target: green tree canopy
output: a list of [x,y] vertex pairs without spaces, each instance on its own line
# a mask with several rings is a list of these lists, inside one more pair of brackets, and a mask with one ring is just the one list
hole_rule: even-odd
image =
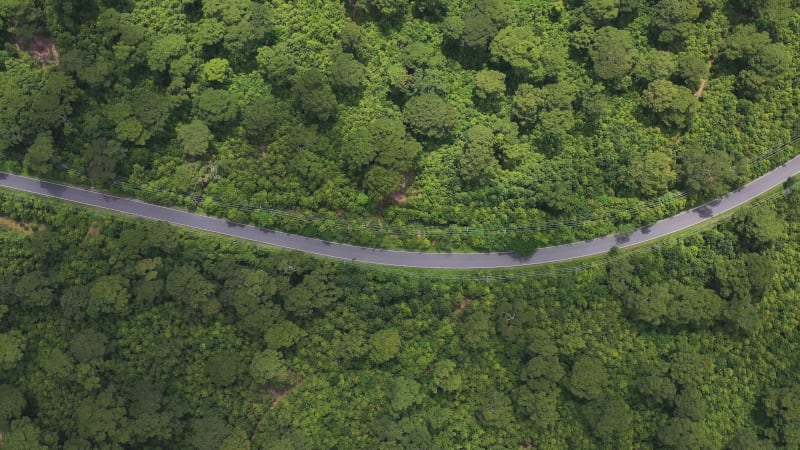
[[310,119],[320,122],[324,122],[334,117],[336,113],[337,103],[335,95],[322,73],[316,69],[310,69],[297,77],[292,88],[292,93],[295,100],[301,109]]
[[378,331],[370,336],[369,340],[370,348],[370,359],[379,364],[387,362],[396,356],[400,350],[401,344],[401,338],[397,329],[393,328],[386,328]]
[[459,169],[462,179],[470,183],[477,182],[493,176],[500,167],[494,153],[494,135],[491,129],[484,125],[476,125],[467,130],[465,134],[466,142],[464,146],[464,152],[459,162]]
[[692,148],[688,148],[684,153],[681,159],[681,170],[682,178],[687,186],[702,197],[711,198],[724,194],[736,179],[736,172],[734,162],[728,154],[716,151],[706,151]]
[[204,121],[196,119],[187,124],[179,124],[176,128],[176,133],[184,154],[195,157],[204,155],[208,151],[210,142],[215,138]]
[[106,354],[106,345],[108,341],[107,337],[101,332],[91,329],[85,329],[73,336],[70,342],[70,352],[78,362],[83,363],[96,359],[101,358]]
[[25,156],[24,163],[25,167],[34,173],[41,174],[45,174],[52,170],[55,152],[53,139],[50,132],[45,132],[37,135],[37,136],[29,148]]
[[19,417],[26,405],[26,401],[22,393],[16,387],[6,384],[2,384],[0,387],[0,399],[3,399],[0,403],[0,422],[7,422],[14,418]]
[[681,129],[688,127],[691,123],[694,115],[699,107],[699,104],[692,91],[685,87],[675,85],[671,82],[666,80],[657,80],[650,83],[647,88],[643,93],[642,97],[644,105],[656,114],[662,122],[669,126]]
[[626,30],[621,30],[610,26],[606,26],[598,30],[595,34],[594,41],[589,53],[592,60],[595,74],[601,79],[618,82],[629,73],[634,66],[636,56],[631,33]]
[[272,349],[266,349],[254,356],[251,362],[249,369],[250,374],[255,382],[259,384],[275,383],[282,384],[287,379],[287,370],[281,353]]
[[572,369],[569,382],[569,389],[575,395],[581,398],[592,400],[600,398],[608,382],[608,375],[606,370],[600,361],[592,357],[585,356],[581,356],[574,363]]
[[413,133],[422,136],[440,140],[446,138],[452,131],[456,124],[458,117],[456,109],[436,94],[430,93],[427,93],[411,98],[405,105],[403,109],[403,119]]

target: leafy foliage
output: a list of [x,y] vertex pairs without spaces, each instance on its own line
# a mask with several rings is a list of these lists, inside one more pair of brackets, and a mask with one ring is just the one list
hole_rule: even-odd
[[793,207],[797,192],[784,200],[745,211],[719,226],[647,251],[616,258],[599,268],[490,283],[409,277],[367,267],[328,262],[138,220],[100,216],[91,211],[39,199],[0,195],[0,215],[22,221],[34,220],[46,227],[29,234],[0,230],[0,304],[7,313],[0,315],[0,428],[4,446],[29,448],[127,446],[230,448],[285,446],[336,448],[354,443],[374,449],[388,443],[401,447],[515,446],[546,442],[553,448],[665,447],[674,448],[766,448],[797,443],[798,380],[795,366],[797,342],[796,271],[799,229]]

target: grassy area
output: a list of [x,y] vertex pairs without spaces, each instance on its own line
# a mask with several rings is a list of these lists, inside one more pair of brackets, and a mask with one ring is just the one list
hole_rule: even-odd
[[1,228],[25,234],[32,234],[37,231],[41,231],[45,229],[45,226],[34,222],[28,223],[24,223],[13,220],[7,217],[0,216],[0,228]]

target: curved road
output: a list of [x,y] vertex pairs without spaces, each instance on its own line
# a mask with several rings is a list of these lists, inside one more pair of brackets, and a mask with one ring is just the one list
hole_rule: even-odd
[[629,235],[612,235],[580,242],[538,249],[532,256],[522,257],[509,253],[426,253],[377,249],[330,242],[236,223],[199,214],[154,205],[137,200],[124,198],[22,176],[0,172],[0,186],[150,219],[165,221],[175,224],[317,255],[376,264],[420,268],[461,269],[482,269],[527,266],[559,262],[607,253],[614,245],[622,248],[644,243],[686,229],[739,206],[780,185],[789,177],[800,172],[800,155],[770,172],[722,198],[639,229]]

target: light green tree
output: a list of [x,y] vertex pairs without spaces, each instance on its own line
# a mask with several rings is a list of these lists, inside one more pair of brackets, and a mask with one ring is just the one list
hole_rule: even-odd
[[208,151],[210,143],[214,138],[206,123],[199,119],[195,119],[187,124],[179,124],[176,128],[176,134],[184,154],[195,157],[204,155]]
[[259,384],[274,383],[280,384],[286,381],[287,377],[287,370],[281,353],[273,349],[267,349],[254,356],[251,362],[249,370],[250,374],[255,382]]
[[681,129],[687,128],[691,124],[693,117],[699,106],[699,102],[694,96],[692,91],[687,88],[682,86],[678,86],[667,80],[657,80],[650,83],[642,95],[643,103],[661,119],[666,125]]
[[372,335],[369,340],[370,350],[370,359],[379,364],[388,361],[396,356],[400,350],[401,344],[401,338],[397,329],[393,328],[388,328],[380,330]]
[[227,59],[221,58],[212,58],[212,59],[204,63],[202,67],[202,75],[205,80],[211,82],[224,82],[231,72],[230,64]]

